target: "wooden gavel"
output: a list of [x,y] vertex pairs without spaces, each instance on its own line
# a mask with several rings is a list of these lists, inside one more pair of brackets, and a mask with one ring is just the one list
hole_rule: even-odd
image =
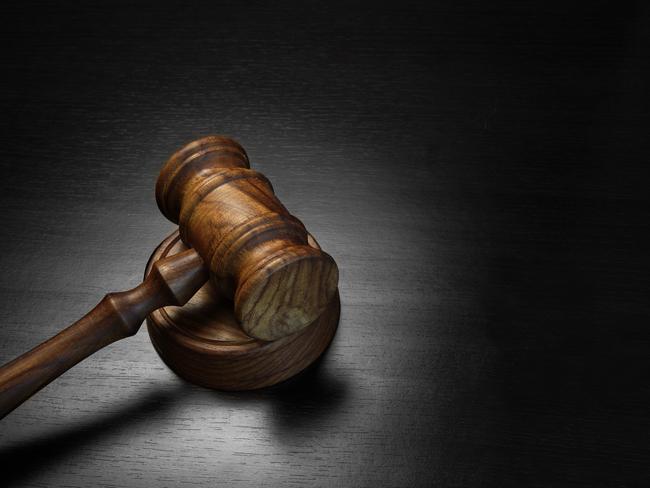
[[[184,250],[150,263],[146,279],[138,286],[128,291],[107,294],[88,314],[55,336],[0,368],[0,419],[51,381],[88,356],[107,345],[136,333],[147,316],[161,307],[182,306],[204,286],[232,301],[234,316],[245,334],[245,348],[228,351],[215,341],[204,340],[206,352],[198,353],[197,338],[169,326],[169,337],[184,337],[166,347],[158,332],[150,333],[159,353],[179,374],[200,384],[235,389],[264,386],[286,378],[316,359],[329,342],[338,322],[338,269],[333,259],[318,247],[299,220],[290,214],[277,198],[269,181],[261,174],[250,169],[246,152],[238,143],[228,137],[210,136],[189,144],[174,154],[163,167],[156,185],[156,200],[163,215],[178,224]],[[262,380],[234,383],[212,381],[210,375],[231,374],[232,369],[218,369],[224,360],[241,367],[274,369],[274,373]],[[213,353],[221,355],[213,363],[196,365]],[[291,348],[300,347],[294,350],[299,367],[291,367]],[[315,329],[325,327],[319,317],[326,316],[328,321],[326,333]],[[314,348],[307,344],[311,339],[326,342]],[[336,300],[336,312],[325,313]],[[283,356],[278,356],[278,348],[284,348]]]

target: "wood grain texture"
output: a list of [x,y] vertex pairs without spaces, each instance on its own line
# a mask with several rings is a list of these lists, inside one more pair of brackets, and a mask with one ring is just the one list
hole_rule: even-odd
[[[160,356],[177,374],[193,383],[220,390],[243,391],[271,386],[294,376],[312,364],[322,354],[333,339],[339,321],[340,305],[338,294],[331,299],[325,311],[308,326],[290,335],[268,342],[257,339],[245,334],[235,316],[233,303],[208,281],[184,307],[164,307],[150,314],[147,320],[149,334],[153,344]],[[187,251],[177,232],[173,232],[154,252],[147,267],[147,274],[158,260]],[[309,235],[309,244],[319,250],[318,243]]]
[[178,224],[182,241],[196,250],[210,269],[214,288],[233,301],[235,316],[247,334],[262,340],[273,341],[298,332],[318,319],[330,305],[337,291],[338,269],[333,259],[318,247],[309,246],[306,227],[285,208],[275,195],[270,182],[262,174],[249,169],[249,160],[242,146],[231,138],[223,136],[207,136],[181,147],[165,164],[156,183],[156,199],[163,214]]
[[6,364],[0,367],[0,420],[42,388],[82,360],[111,343],[136,334],[146,317],[152,312],[166,305],[182,306],[208,281],[208,272],[202,260],[194,250],[184,249],[183,251],[152,263],[143,283],[128,291],[109,293],[86,315],[53,337]]
[[230,134],[244,145],[256,169],[272,180],[277,197],[301,220],[339,264],[342,312],[339,328],[329,350],[313,369],[286,385],[245,393],[220,393],[187,384],[161,362],[144,331],[103,349],[65,374],[0,422],[0,462],[4,486],[133,487],[296,486],[603,487],[648,485],[650,371],[648,371],[650,268],[647,254],[650,52],[647,7],[642,3],[589,3],[456,0],[400,3],[114,2],[19,2],[3,5],[0,93],[0,208],[3,214],[0,259],[0,363],[14,358],[84,314],[106,291],[137,286],[149,254],[174,227],[157,210],[152,183],[166,158],[181,145],[205,134]]
[[163,167],[156,186],[157,201],[163,213],[180,225],[173,244],[181,237],[188,246],[171,255],[166,239],[149,260],[144,282],[133,290],[109,294],[84,317],[55,336],[0,368],[0,419],[78,362],[109,344],[136,333],[145,317],[163,306],[182,306],[204,285],[210,271],[217,289],[227,299],[233,300],[234,317],[249,336],[268,341],[288,338],[275,344],[244,343],[239,349],[232,347],[224,349],[209,340],[193,348],[197,338],[190,335],[164,333],[170,329],[183,330],[183,324],[150,317],[150,334],[161,357],[185,378],[204,386],[234,390],[254,389],[272,385],[297,374],[316,360],[331,341],[338,322],[340,304],[337,296],[338,270],[333,260],[316,245],[311,245],[304,225],[289,213],[276,197],[268,180],[260,174],[249,170],[248,158],[242,147],[232,139],[222,136],[209,136],[188,144],[174,154]]

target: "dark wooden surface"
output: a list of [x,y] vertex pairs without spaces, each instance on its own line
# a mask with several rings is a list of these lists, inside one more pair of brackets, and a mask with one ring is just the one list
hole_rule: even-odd
[[0,246],[0,362],[10,360],[83,315],[104,293],[137,285],[151,250],[173,229],[154,206],[154,182],[163,161],[182,144],[209,133],[230,133],[244,144],[254,165],[272,180],[279,197],[305,224],[340,266],[341,327],[324,359],[309,374],[279,388],[243,394],[213,392],[182,382],[161,363],[144,332],[105,349],[74,368],[0,423],[1,486],[629,486],[646,484],[650,476],[650,360],[648,257],[649,59],[648,16],[640,4],[593,2],[587,9],[549,2],[403,2],[384,6],[374,3],[229,3],[177,4],[118,2],[78,6],[69,2],[3,5],[0,93],[0,207],[3,219]]

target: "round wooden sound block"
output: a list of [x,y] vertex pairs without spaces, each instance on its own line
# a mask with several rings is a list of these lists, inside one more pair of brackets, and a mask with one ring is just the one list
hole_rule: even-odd
[[[165,363],[180,376],[193,383],[210,388],[225,390],[249,390],[270,386],[294,376],[315,361],[325,350],[333,338],[339,321],[340,305],[338,292],[321,315],[310,325],[294,334],[272,342],[265,342],[248,336],[240,327],[235,318],[232,301],[220,296],[209,280],[183,307],[168,306],[155,311],[147,317],[147,328],[154,347]],[[176,231],[162,242],[152,255],[146,268],[145,277],[149,274],[153,263],[162,258],[174,255],[187,249]],[[313,237],[309,234],[309,244],[320,249]]]

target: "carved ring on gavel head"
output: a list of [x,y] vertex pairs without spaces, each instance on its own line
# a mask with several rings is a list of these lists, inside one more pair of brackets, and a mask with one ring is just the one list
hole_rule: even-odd
[[178,224],[182,240],[196,250],[210,269],[212,281],[223,293],[234,301],[235,314],[242,327],[249,335],[265,340],[274,340],[293,333],[312,323],[325,309],[337,289],[338,271],[334,260],[326,253],[309,245],[305,226],[287,210],[277,198],[268,179],[250,168],[248,158],[243,148],[231,139],[213,136],[192,143],[174,154],[163,168],[156,185],[156,197],[160,210],[170,220]]
[[197,384],[218,389],[241,390],[265,387],[290,378],[314,362],[330,344],[336,330],[339,316],[338,269],[333,259],[323,251],[299,220],[290,214],[277,198],[269,181],[261,174],[251,169],[245,150],[232,139],[221,136],[210,136],[189,144],[174,154],[163,167],[156,186],[156,198],[160,209],[167,218],[179,225],[179,229],[160,244],[149,261],[143,283],[128,291],[107,294],[88,314],[52,338],[0,368],[0,419],[51,381],[102,347],[136,333],[146,317],[150,337],[159,355],[180,376]]

